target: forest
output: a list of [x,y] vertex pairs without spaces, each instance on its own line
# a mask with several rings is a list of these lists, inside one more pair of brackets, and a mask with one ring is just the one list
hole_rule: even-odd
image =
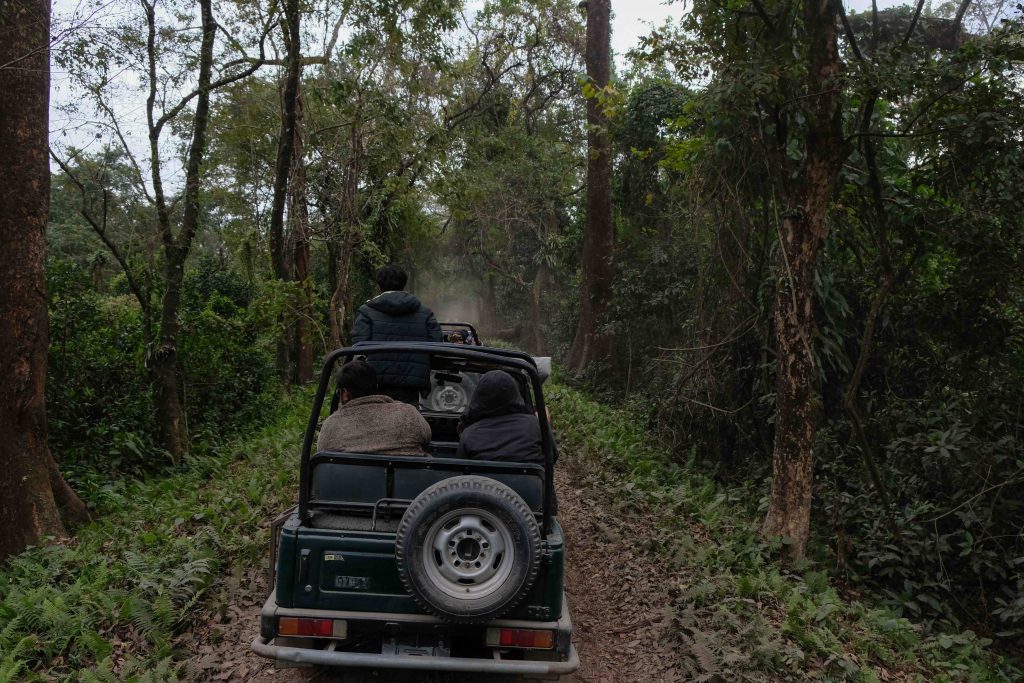
[[612,51],[617,16],[631,3],[604,0],[63,0],[0,0],[0,428],[0,681],[343,680],[323,671],[296,678],[248,652],[264,598],[271,519],[296,501],[302,433],[324,357],[349,343],[359,306],[378,294],[377,269],[398,263],[410,274],[407,287],[443,321],[472,321],[486,344],[554,358],[547,402],[561,455],[555,480],[567,537],[566,586],[582,667],[566,681],[1011,681],[1024,679],[1024,7],[1004,0],[892,3],[833,0],[668,0],[668,20],[649,24],[627,51]]

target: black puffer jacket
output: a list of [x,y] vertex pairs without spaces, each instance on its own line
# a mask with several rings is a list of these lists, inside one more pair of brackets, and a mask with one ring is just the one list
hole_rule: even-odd
[[[440,342],[442,338],[440,327],[432,311],[423,305],[415,295],[404,291],[389,291],[381,294],[365,303],[357,312],[352,333],[353,343],[368,341],[413,341]],[[378,374],[378,383],[381,388],[409,388],[422,389],[429,386],[430,361],[428,356],[421,354],[397,354],[374,354],[368,358]]]
[[500,370],[494,370],[484,374],[480,379],[464,420],[464,428],[461,434],[456,457],[471,459],[538,463],[544,464],[540,426],[538,419],[526,406],[518,385],[510,375]]

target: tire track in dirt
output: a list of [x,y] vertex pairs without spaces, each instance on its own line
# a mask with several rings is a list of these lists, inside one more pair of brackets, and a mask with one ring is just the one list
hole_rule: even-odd
[[650,523],[632,516],[622,516],[612,511],[590,491],[575,488],[568,474],[562,469],[555,474],[559,497],[559,520],[564,530],[567,544],[565,585],[574,627],[574,640],[581,659],[581,667],[574,675],[561,679],[565,683],[672,683],[683,680],[677,672],[681,670],[670,632],[672,621],[668,608],[670,597],[666,591],[671,578],[666,567],[643,550],[644,543],[653,533]]
[[[562,683],[673,683],[684,680],[677,672],[682,669],[670,632],[672,621],[667,609],[671,599],[666,591],[672,580],[667,569],[642,548],[645,540],[653,534],[652,523],[636,516],[616,514],[594,491],[575,487],[569,475],[561,468],[555,475],[559,500],[559,520],[565,532],[567,546],[566,589],[574,626],[574,639],[582,664],[575,674],[561,678]],[[392,672],[341,672],[329,669],[276,669],[273,663],[252,653],[249,645],[258,633],[258,614],[268,590],[265,572],[260,569],[247,570],[236,592],[237,600],[219,615],[209,615],[207,622],[185,636],[193,653],[189,668],[192,680],[267,683],[427,683],[494,683],[510,679],[472,675],[449,675],[399,674]]]

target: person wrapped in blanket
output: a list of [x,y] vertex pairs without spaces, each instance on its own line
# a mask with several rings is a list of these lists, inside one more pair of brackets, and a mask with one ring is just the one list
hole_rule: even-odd
[[461,431],[456,457],[469,459],[537,463],[544,464],[540,423],[532,408],[527,406],[518,383],[510,374],[502,370],[493,370],[481,375],[467,410],[462,418],[460,427]]
[[324,421],[318,437],[318,451],[326,451],[394,455],[428,455],[426,450],[431,438],[431,428],[416,408],[379,392],[377,371],[366,360],[353,360],[343,366],[338,378],[338,387],[341,393],[341,407]]

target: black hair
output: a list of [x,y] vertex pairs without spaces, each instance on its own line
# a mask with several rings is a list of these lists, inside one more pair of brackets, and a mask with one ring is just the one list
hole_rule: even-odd
[[376,275],[376,280],[381,291],[398,291],[404,289],[408,279],[406,272],[401,267],[396,264],[389,264],[377,270]]
[[377,378],[377,373],[371,364],[363,360],[354,360],[342,366],[338,379],[338,390],[348,390],[350,399],[354,399],[376,394],[378,389]]

